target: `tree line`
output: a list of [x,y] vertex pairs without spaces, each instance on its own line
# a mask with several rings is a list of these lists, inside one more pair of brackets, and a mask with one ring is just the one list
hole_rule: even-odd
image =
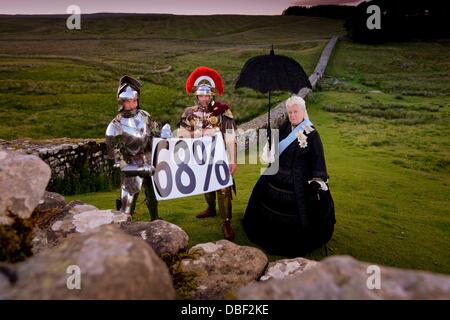
[[[431,0],[398,0],[394,1],[386,0],[373,0],[362,2],[356,6],[342,5],[322,5],[310,7],[298,6],[292,6],[283,11],[283,15],[295,15],[321,17],[345,20],[344,25],[347,31],[347,35],[355,41],[366,43],[380,43],[388,41],[402,41],[415,40],[448,39],[450,35],[450,28],[447,27],[446,21],[447,9],[446,11],[445,1]],[[375,5],[380,8],[380,29],[368,29],[367,22],[372,13],[367,12],[368,6]]]

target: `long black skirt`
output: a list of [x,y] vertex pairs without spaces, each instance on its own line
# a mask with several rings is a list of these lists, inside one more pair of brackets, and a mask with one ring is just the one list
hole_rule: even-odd
[[295,193],[294,187],[270,176],[262,176],[256,184],[249,201],[243,220],[244,229],[251,241],[260,246],[269,254],[291,257],[303,256],[327,243],[331,239],[334,229],[335,219],[334,204],[330,191],[315,191],[309,188],[309,184],[304,186],[304,195],[300,198],[304,201],[299,204],[299,195]]

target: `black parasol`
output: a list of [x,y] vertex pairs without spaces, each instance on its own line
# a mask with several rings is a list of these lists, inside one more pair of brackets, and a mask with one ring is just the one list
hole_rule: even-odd
[[287,91],[296,94],[304,87],[312,88],[311,84],[307,75],[299,63],[290,57],[274,54],[273,45],[269,55],[262,55],[251,58],[245,63],[235,84],[235,88],[246,87],[253,89],[264,94],[269,93],[268,119],[267,134],[269,145],[269,151],[271,147],[270,109],[271,108],[270,95],[271,91]]

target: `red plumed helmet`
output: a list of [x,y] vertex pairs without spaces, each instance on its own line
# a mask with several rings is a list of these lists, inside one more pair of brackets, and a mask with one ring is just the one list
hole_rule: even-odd
[[197,87],[207,82],[210,87],[216,89],[220,96],[223,94],[224,87],[222,79],[219,73],[215,70],[204,66],[200,66],[191,73],[187,79],[186,84],[186,92],[190,95],[193,87]]

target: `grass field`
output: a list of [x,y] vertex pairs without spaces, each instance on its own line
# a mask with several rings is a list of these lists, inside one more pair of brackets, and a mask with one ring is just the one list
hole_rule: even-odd
[[[41,139],[55,137],[103,137],[106,125],[113,117],[117,108],[115,94],[119,77],[126,72],[144,81],[141,105],[162,123],[176,124],[184,108],[193,104],[193,98],[187,96],[184,90],[185,79],[196,66],[204,65],[217,69],[223,76],[225,83],[225,93],[222,99],[231,105],[238,123],[251,119],[266,109],[267,97],[247,89],[234,90],[234,82],[246,60],[255,55],[269,53],[270,45],[274,44],[276,52],[294,57],[302,64],[308,74],[313,71],[327,38],[342,33],[341,22],[334,20],[302,17],[214,16],[199,17],[191,16],[150,15],[130,17],[118,15],[83,19],[81,31],[69,31],[65,29],[65,20],[61,18],[0,18],[0,122],[7,124],[0,127],[0,138],[6,139],[23,138]],[[274,93],[274,103],[283,100],[288,95],[281,93]]]
[[[427,270],[450,274],[450,213],[449,206],[450,184],[450,76],[449,42],[412,42],[369,46],[339,41],[324,78],[315,92],[308,97],[308,113],[322,136],[330,178],[330,187],[335,201],[337,221],[334,236],[328,246],[330,254],[348,254],[362,260],[398,267]],[[154,16],[138,18],[135,31],[125,37],[121,28],[108,17],[101,21],[85,21],[85,31],[77,34],[69,33],[53,20],[42,19],[32,22],[0,19],[0,71],[0,138],[100,137],[115,110],[114,94],[117,78],[125,69],[144,79],[143,104],[162,122],[175,122],[184,106],[190,102],[181,88],[189,71],[198,64],[210,65],[223,73],[227,92],[223,100],[231,102],[238,121],[244,121],[265,110],[266,98],[249,91],[233,91],[232,86],[241,66],[250,56],[267,52],[268,44],[273,42],[278,52],[295,57],[309,73],[313,70],[324,44],[324,39],[343,32],[339,21],[297,17],[250,17],[228,16],[200,18],[194,17]],[[203,196],[160,202],[161,217],[180,226],[189,233],[190,245],[222,239],[219,218],[196,219],[195,214],[206,207]],[[233,225],[237,231],[237,244],[251,245],[240,225],[250,193],[258,177],[260,167],[241,164],[236,175],[237,195],[233,202]],[[112,208],[118,192],[106,192],[65,197],[69,200],[79,199],[103,209]],[[141,198],[135,219],[145,221],[148,217]],[[308,256],[318,260],[324,257],[325,250],[320,249]],[[213,24],[208,34],[195,32]],[[287,95],[279,94],[275,99],[282,100]]]
[[[449,122],[450,102],[448,94],[448,80],[441,71],[449,66],[444,56],[448,43],[391,44],[388,51],[381,47],[362,46],[343,41],[338,44],[325,78],[321,81],[319,89],[308,98],[308,113],[322,135],[330,177],[330,184],[336,207],[337,224],[333,238],[328,246],[330,254],[349,254],[361,260],[393,266],[450,273],[450,212],[448,208],[450,191],[449,142],[450,127]],[[189,234],[191,244],[221,239],[220,218],[201,220],[195,218],[195,214],[205,208],[203,196],[160,202],[162,217],[183,227]],[[241,220],[253,186],[258,178],[259,167],[252,165],[240,166],[236,178],[238,194],[233,203],[234,225],[237,232],[237,244],[251,245],[241,227]],[[115,192],[69,197],[92,203],[102,208],[110,208],[116,196]],[[136,219],[148,219],[145,207],[142,203],[138,207],[139,214]],[[325,251],[320,249],[310,254],[309,258],[320,259],[325,256]],[[397,60],[397,64],[408,63],[413,67],[404,71],[390,62]],[[434,55],[438,66],[425,72],[430,65],[429,55]],[[411,51],[415,53],[415,58],[403,60]],[[422,86],[419,81],[431,80]],[[381,53],[385,54],[383,61],[379,60]],[[280,257],[270,256],[271,261]],[[377,73],[369,72],[376,67]]]

